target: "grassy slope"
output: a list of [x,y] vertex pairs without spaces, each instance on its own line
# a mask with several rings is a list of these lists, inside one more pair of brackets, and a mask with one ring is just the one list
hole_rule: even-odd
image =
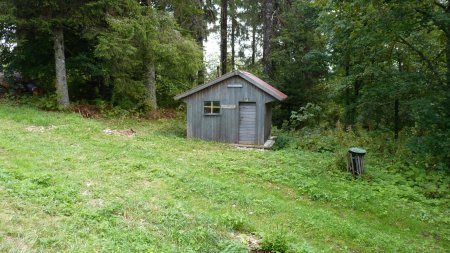
[[[369,159],[367,176],[361,180],[353,180],[344,173],[326,170],[333,159],[332,155],[296,150],[264,152],[251,150],[238,150],[227,145],[186,139],[182,136],[183,123],[178,121],[137,122],[129,120],[110,122],[83,119],[74,114],[40,112],[33,109],[0,104],[0,252],[64,251],[87,252],[126,252],[139,251],[160,252],[216,252],[223,251],[234,252],[233,245],[238,244],[231,234],[235,229],[245,234],[252,232],[268,237],[280,233],[284,234],[292,251],[305,252],[384,252],[444,252],[449,250],[448,207],[439,203],[427,202],[409,186],[401,183],[401,176],[371,169]],[[137,132],[135,137],[105,135],[102,131],[107,128],[122,129],[133,127]],[[51,126],[58,127],[41,132],[29,132],[26,128],[30,126]]]

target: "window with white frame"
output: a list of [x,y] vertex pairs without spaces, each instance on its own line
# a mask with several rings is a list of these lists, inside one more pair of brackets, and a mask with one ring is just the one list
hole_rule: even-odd
[[221,110],[220,101],[204,101],[204,114],[210,114],[208,115],[215,114],[220,114],[220,108]]

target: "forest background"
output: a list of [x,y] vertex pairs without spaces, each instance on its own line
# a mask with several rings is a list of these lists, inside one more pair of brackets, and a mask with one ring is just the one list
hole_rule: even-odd
[[[22,0],[2,0],[0,20],[1,49],[0,54],[1,68],[5,81],[0,87],[0,94],[13,98],[28,85],[41,91],[35,105],[45,109],[65,109],[87,104],[116,112],[139,114],[169,108],[183,110],[183,105],[173,100],[174,95],[235,69],[244,69],[257,74],[287,94],[290,98],[277,106],[274,115],[274,124],[294,136],[323,132],[339,128],[349,131],[356,129],[389,143],[396,150],[402,150],[405,162],[413,154],[415,163],[427,170],[449,170],[450,159],[450,1],[437,0],[417,1],[396,0],[390,1],[266,0],[262,1],[242,0],[73,0],[69,1],[55,0],[26,1]],[[216,64],[204,56],[204,45],[210,34],[220,33],[220,63]],[[316,142],[314,148],[326,150],[330,143],[321,145]],[[279,141],[280,147],[289,142],[287,137]]]

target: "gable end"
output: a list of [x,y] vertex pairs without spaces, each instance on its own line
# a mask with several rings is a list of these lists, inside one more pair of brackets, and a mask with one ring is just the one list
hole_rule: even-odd
[[194,94],[209,87],[219,83],[234,76],[239,76],[242,78],[278,100],[281,101],[288,97],[283,93],[269,84],[260,79],[252,74],[248,72],[242,71],[234,71],[221,76],[209,82],[202,85],[196,87],[190,90],[180,94],[174,97],[174,99],[179,100],[185,98]]

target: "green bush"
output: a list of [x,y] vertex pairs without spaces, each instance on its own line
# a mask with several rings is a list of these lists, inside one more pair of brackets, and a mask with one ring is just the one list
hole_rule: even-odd
[[280,131],[276,129],[274,131],[274,135],[278,136],[277,137],[273,146],[272,147],[273,150],[279,150],[287,148],[291,145],[291,143],[295,142],[296,138],[289,132],[285,131]]
[[35,105],[40,109],[44,110],[53,111],[61,110],[62,109],[58,104],[57,99],[57,95],[55,94],[50,94],[52,95],[48,95],[41,97],[37,98]]
[[46,94],[48,95],[40,96],[41,97],[36,96],[24,95],[19,96],[13,95],[9,95],[3,99],[9,103],[16,103],[22,105],[26,105],[47,111],[56,111],[64,109],[62,107],[58,105],[57,99],[57,95],[55,94]]
[[146,92],[144,84],[140,81],[125,81],[121,79],[115,80],[115,84],[113,92],[112,103],[116,106],[120,108],[128,111],[141,110],[145,110],[149,108],[149,105],[147,104],[146,95],[145,97]]
[[290,120],[290,126],[296,129],[306,126],[316,126],[316,127],[320,124],[322,112],[322,108],[318,105],[310,103],[307,103],[305,107],[300,107],[298,111],[292,111],[291,113]]
[[288,251],[288,242],[285,233],[279,232],[276,233],[272,235],[265,236],[261,242],[261,250],[268,251],[276,253],[284,253]]

